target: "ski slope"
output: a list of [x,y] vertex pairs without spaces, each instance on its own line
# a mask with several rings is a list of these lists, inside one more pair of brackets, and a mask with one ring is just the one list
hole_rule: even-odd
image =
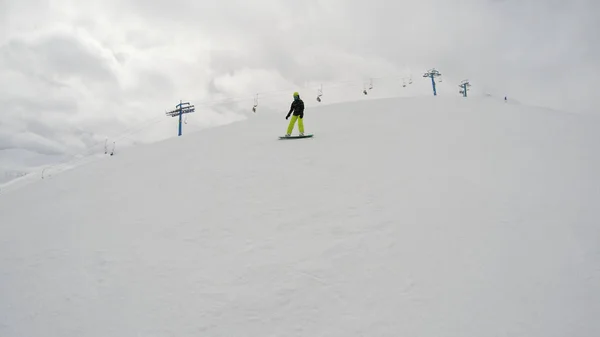
[[418,336],[422,337],[507,336],[600,336],[600,178],[600,138],[597,123],[586,117],[479,98],[417,97],[377,99],[307,109],[304,127],[315,138],[279,141],[287,126],[284,114],[258,114],[251,119],[121,151],[118,155],[78,167],[0,195],[0,336],[122,337],[141,336]]

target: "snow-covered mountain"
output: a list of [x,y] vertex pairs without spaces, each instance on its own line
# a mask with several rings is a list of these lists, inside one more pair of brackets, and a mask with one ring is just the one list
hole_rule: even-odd
[[437,97],[370,99],[307,109],[305,121],[306,133],[315,133],[315,138],[279,141],[287,126],[284,114],[256,114],[247,120],[133,148],[0,194],[0,337],[151,336],[457,336],[600,336],[600,178],[600,138],[597,122],[587,117],[507,103],[495,98]]
[[5,169],[0,167],[0,184],[11,181],[13,180],[24,176],[27,175],[27,172],[20,171],[11,169]]

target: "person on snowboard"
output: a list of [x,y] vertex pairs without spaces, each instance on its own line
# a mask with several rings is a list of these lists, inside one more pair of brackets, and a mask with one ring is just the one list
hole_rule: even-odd
[[293,130],[296,121],[298,121],[299,134],[302,136],[304,135],[304,127],[303,123],[304,109],[304,102],[300,98],[298,92],[294,92],[293,96],[294,100],[291,105],[290,111],[288,113],[286,117],[286,121],[289,117],[293,113],[292,119],[291,119],[287,130],[286,137],[290,136]]

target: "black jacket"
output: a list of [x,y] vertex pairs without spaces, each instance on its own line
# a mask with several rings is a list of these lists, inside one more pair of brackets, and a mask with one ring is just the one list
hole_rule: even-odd
[[291,105],[290,111],[288,112],[287,117],[288,117],[293,113],[294,116],[299,116],[299,118],[303,118],[304,112],[304,102],[299,98],[298,100],[294,100]]

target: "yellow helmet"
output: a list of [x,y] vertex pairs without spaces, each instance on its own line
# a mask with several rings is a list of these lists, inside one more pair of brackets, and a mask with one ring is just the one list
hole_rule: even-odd
[[295,97],[299,97],[299,93],[298,92],[294,92],[293,96]]

